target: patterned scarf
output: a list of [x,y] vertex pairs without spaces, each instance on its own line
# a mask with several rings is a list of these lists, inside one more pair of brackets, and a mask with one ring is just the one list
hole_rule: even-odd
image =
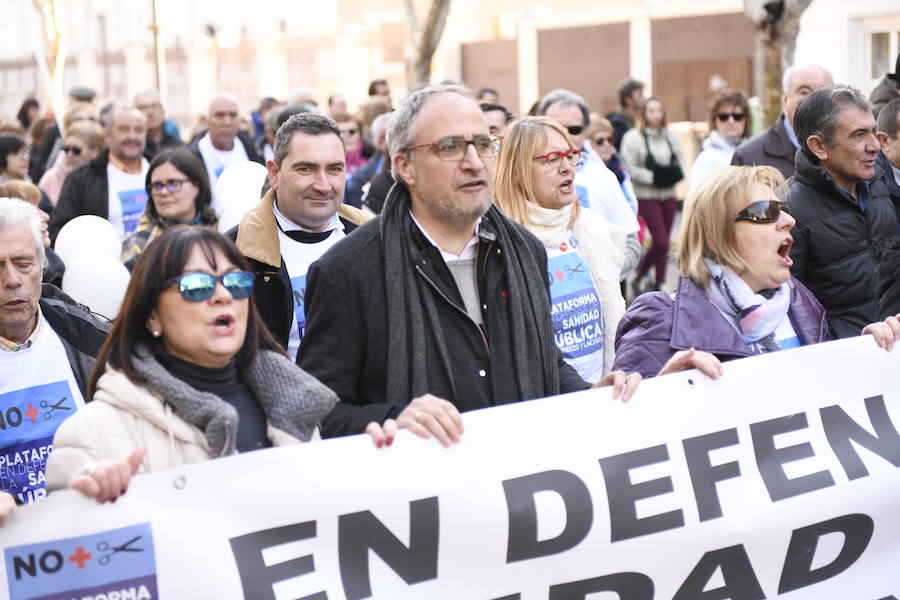
[[787,315],[790,305],[790,289],[787,281],[773,290],[764,290],[760,293],[754,293],[748,285],[732,270],[708,259],[704,259],[711,276],[705,290],[707,297],[723,314],[731,316],[738,327],[741,338],[750,345],[758,345],[762,351],[767,352],[781,350],[775,338],[775,331]]

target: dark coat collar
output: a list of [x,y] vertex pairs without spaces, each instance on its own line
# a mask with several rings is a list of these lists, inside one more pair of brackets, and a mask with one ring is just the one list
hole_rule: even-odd
[[770,134],[765,136],[764,141],[764,151],[766,155],[782,157],[789,162],[793,162],[794,156],[797,149],[790,140],[784,125],[784,115],[781,115],[773,126],[771,127]]

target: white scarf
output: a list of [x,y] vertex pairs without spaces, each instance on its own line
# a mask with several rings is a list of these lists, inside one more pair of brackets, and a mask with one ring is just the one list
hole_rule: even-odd
[[[604,337],[603,354],[603,374],[609,373],[615,358],[615,335],[618,324],[625,311],[625,302],[622,296],[619,280],[623,264],[626,235],[624,228],[610,223],[596,212],[582,207],[572,229],[574,236],[578,243],[578,250],[591,272],[601,301]],[[568,240],[572,205],[559,209],[546,209],[533,202],[528,202],[530,225],[529,229],[547,248],[557,248],[564,241]]]

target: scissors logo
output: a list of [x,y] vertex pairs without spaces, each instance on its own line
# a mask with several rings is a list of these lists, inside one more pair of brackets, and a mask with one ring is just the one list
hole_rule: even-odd
[[569,280],[571,280],[578,274],[586,274],[584,263],[580,262],[577,266],[573,267],[569,265],[564,266],[565,271]]
[[69,411],[72,409],[64,404],[68,398],[64,397],[57,402],[51,405],[47,400],[43,400],[40,402],[40,406],[45,409],[49,409],[44,414],[44,419],[47,420],[51,419],[52,413],[56,410],[62,410]]
[[142,536],[139,535],[131,539],[119,546],[110,546],[107,541],[100,542],[97,546],[97,550],[101,552],[107,552],[109,553],[100,557],[98,562],[102,565],[109,564],[112,556],[120,552],[143,552],[144,548],[133,548],[130,546],[140,540]]

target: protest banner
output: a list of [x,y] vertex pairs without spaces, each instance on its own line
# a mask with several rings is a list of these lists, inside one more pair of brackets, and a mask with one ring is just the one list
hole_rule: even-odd
[[115,505],[98,505],[74,492],[53,492],[47,500],[20,509],[0,532],[3,549],[1,596],[15,598],[116,600],[154,598],[350,599],[595,600],[823,599],[882,600],[900,591],[900,521],[895,514],[900,492],[900,350],[884,352],[867,336],[730,362],[718,382],[692,371],[645,381],[630,404],[612,400],[608,388],[467,413],[462,442],[449,449],[402,431],[392,447],[378,449],[364,436],[265,450],[137,477]]

